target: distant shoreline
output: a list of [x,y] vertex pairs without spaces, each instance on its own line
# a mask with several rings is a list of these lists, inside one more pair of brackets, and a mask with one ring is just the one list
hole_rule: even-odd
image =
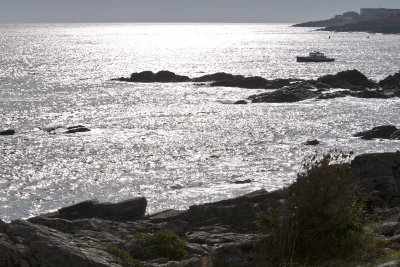
[[341,15],[337,15],[332,18],[324,20],[306,22],[292,25],[295,27],[318,27],[322,31],[345,32],[363,32],[372,33],[395,34],[400,34],[400,9],[368,8],[361,8],[359,13],[352,11],[346,12]]

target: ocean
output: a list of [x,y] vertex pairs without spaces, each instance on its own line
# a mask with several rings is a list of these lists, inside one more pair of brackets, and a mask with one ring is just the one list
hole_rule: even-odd
[[[149,84],[112,81],[113,78],[128,77],[132,72],[169,70],[177,74],[193,77],[220,72],[268,78],[314,78],[350,69],[357,69],[373,80],[377,81],[400,70],[400,35],[320,32],[312,28],[294,28],[287,24],[2,24],[0,30],[0,130],[15,129],[16,134],[12,136],[0,136],[0,219],[6,221],[34,216],[88,199],[115,202],[144,195],[148,201],[147,214],[167,209],[184,209],[191,205],[230,198],[260,189],[273,190],[286,186],[294,181],[305,159],[317,153],[321,154],[337,149],[357,154],[369,152],[396,151],[400,145],[399,141],[377,140],[367,141],[352,137],[353,133],[386,124],[400,125],[400,99],[360,99],[349,97],[321,101],[309,100],[296,103],[232,105],[232,103],[265,90],[218,87],[195,83]],[[319,50],[336,59],[333,63],[296,63],[296,55],[305,55],[314,50]],[[64,134],[65,127],[83,125],[92,130],[84,133]],[[302,143],[310,139],[318,139],[322,143],[317,146],[307,146]],[[51,135],[47,130],[56,129]]]

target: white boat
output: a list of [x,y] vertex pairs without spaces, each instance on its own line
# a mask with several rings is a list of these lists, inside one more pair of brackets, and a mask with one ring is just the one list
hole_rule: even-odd
[[325,54],[317,51],[316,51],[314,52],[309,53],[309,56],[297,56],[297,62],[332,62],[336,60],[333,58],[329,58],[324,55]]

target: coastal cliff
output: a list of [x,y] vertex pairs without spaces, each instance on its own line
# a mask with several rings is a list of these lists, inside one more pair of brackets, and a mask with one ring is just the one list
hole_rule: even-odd
[[[188,210],[168,210],[155,214],[145,215],[147,201],[142,197],[119,203],[100,203],[94,200],[83,202],[61,209],[56,212],[42,215],[26,220],[16,220],[9,223],[0,222],[0,266],[166,266],[263,266],[260,249],[275,233],[263,233],[256,222],[261,214],[271,214],[274,210],[279,213],[293,188],[269,192],[261,190],[236,198],[217,202],[191,206]],[[366,209],[376,211],[380,218],[375,224],[375,235],[391,240],[392,244],[398,242],[399,238],[395,235],[400,229],[400,225],[397,221],[400,216],[400,152],[359,155],[352,160],[349,166],[352,174],[359,182],[360,186],[370,197],[366,203]],[[400,265],[399,261],[391,263]]]

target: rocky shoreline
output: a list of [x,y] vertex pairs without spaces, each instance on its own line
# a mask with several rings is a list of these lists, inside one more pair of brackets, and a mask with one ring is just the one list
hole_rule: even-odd
[[396,16],[398,17],[393,17],[377,19],[373,20],[363,21],[342,25],[338,25],[326,27],[320,30],[324,31],[345,32],[364,32],[373,33],[396,34],[400,34],[400,16]]
[[[168,210],[155,214],[145,215],[147,201],[141,197],[118,203],[100,203],[94,199],[61,209],[56,212],[42,215],[26,220],[16,220],[9,223],[0,222],[0,266],[129,266],[241,266],[257,266],[259,245],[269,239],[269,235],[261,233],[256,223],[260,211],[267,214],[272,210],[279,210],[285,200],[286,192],[282,190],[270,192],[261,190],[236,198],[217,202],[191,206],[188,210]],[[350,168],[352,173],[360,182],[360,186],[371,196],[367,203],[370,210],[376,210],[381,219],[377,224],[375,235],[399,242],[400,224],[398,220],[400,216],[400,152],[365,154],[357,156],[351,161]],[[182,257],[172,260],[159,255],[158,250],[153,246],[144,246],[137,235],[153,233],[162,229],[166,229],[184,241],[186,251]],[[111,246],[127,252],[139,261],[138,265],[124,261],[109,251]],[[400,266],[398,261],[382,266]]]
[[[362,73],[355,69],[343,71],[333,75],[326,75],[314,80],[290,79],[279,79],[269,80],[259,76],[247,77],[240,75],[235,75],[224,73],[217,73],[194,78],[178,75],[169,71],[161,71],[157,73],[146,71],[138,73],[134,73],[128,78],[121,77],[113,80],[118,81],[140,83],[170,83],[181,82],[208,83],[212,87],[235,87],[249,89],[264,89],[268,90],[267,92],[251,96],[245,100],[239,100],[234,104],[261,103],[289,103],[312,99],[317,100],[324,100],[349,96],[358,98],[381,99],[400,97],[400,72],[389,76],[378,82],[373,81],[369,79]],[[269,89],[275,89],[273,92]],[[333,91],[331,89],[340,89]]]

